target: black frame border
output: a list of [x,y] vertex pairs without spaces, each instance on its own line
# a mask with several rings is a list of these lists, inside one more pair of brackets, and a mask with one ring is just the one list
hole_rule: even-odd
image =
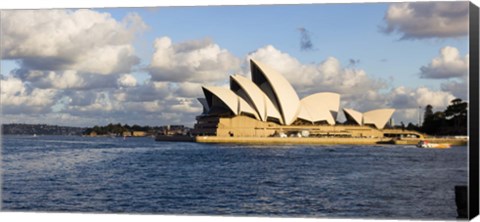
[[470,2],[469,13],[469,59],[470,57],[469,66],[469,148],[469,172],[468,193],[469,197],[468,210],[468,218],[471,219],[479,215],[479,122],[479,47],[479,8],[474,3]]

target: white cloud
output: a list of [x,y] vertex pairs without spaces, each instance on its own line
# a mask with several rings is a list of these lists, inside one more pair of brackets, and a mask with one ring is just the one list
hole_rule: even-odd
[[137,86],[120,89],[115,90],[114,94],[115,98],[119,98],[122,100],[130,102],[139,102],[154,101],[160,99],[170,99],[173,95],[174,90],[172,88],[171,83],[165,82],[152,82],[150,81],[143,84],[137,84]]
[[439,56],[435,58],[426,66],[422,66],[420,69],[422,78],[432,78],[437,79],[448,78],[452,78],[465,76],[468,74],[469,62],[469,56],[468,54],[463,57],[460,54],[458,49],[450,46],[446,46],[441,49]]
[[340,93],[343,99],[351,100],[360,99],[375,99],[377,91],[388,86],[383,80],[371,78],[364,70],[352,68],[343,67],[338,59],[330,57],[319,63],[315,64],[303,64],[293,57],[286,53],[282,52],[270,45],[268,45],[249,54],[247,59],[252,58],[265,64],[276,70],[287,78],[301,96],[305,96],[313,93],[322,92],[333,92]]
[[47,81],[55,88],[61,89],[72,88],[80,88],[85,86],[85,81],[74,71],[67,71],[60,74],[58,74],[54,72],[48,72]]
[[125,107],[129,110],[137,112],[144,112],[155,113],[162,112],[163,110],[163,108],[160,102],[161,101],[155,100],[151,101],[147,101],[135,102],[130,102],[125,104]]
[[[155,40],[155,51],[149,68],[150,80],[140,84],[130,72],[134,63],[121,62],[134,53],[131,43],[135,31],[128,24],[142,23],[140,18],[134,15],[127,18],[128,22],[119,23],[107,15],[88,11],[103,29],[119,27],[118,39],[103,43],[95,34],[80,42],[82,54],[74,51],[77,46],[66,46],[70,38],[77,38],[81,33],[74,33],[67,27],[64,34],[70,37],[59,37],[57,32],[53,36],[60,46],[45,42],[46,51],[39,50],[37,45],[30,48],[10,45],[3,51],[12,59],[19,59],[22,67],[11,76],[2,80],[2,101],[9,113],[18,112],[19,116],[32,110],[36,114],[46,113],[45,117],[54,122],[56,118],[68,119],[83,126],[82,121],[101,125],[94,120],[140,124],[193,124],[196,115],[201,113],[202,108],[195,98],[203,96],[201,85],[225,85],[228,81],[228,75],[240,70],[240,60],[229,52],[208,39],[174,43],[166,36]],[[432,90],[425,88],[411,89],[404,87],[398,87],[388,92],[383,91],[389,87],[385,80],[372,78],[363,70],[348,65],[344,67],[336,57],[329,57],[317,63],[304,64],[292,56],[270,45],[258,49],[247,56],[269,65],[285,76],[297,90],[301,97],[314,93],[327,91],[341,93],[342,107],[353,108],[363,111],[377,108],[394,107],[398,109],[398,116],[412,118],[417,105],[427,102],[435,107],[445,106],[454,98],[452,93]],[[430,70],[460,67],[456,64],[469,58],[462,58],[451,49],[447,48],[427,66]],[[83,19],[73,19],[75,12],[57,10],[54,14],[60,18],[75,20],[79,27],[86,27],[89,22]],[[43,42],[26,34],[24,39],[9,39],[8,41],[24,42],[26,45]],[[96,24],[80,32],[94,31]],[[46,24],[38,24],[42,28],[54,30]],[[54,22],[50,25],[57,28],[63,22]],[[58,112],[51,112],[53,106],[60,107]],[[23,36],[15,33],[9,36]],[[242,73],[248,75],[249,69]],[[42,30],[39,35],[45,35]],[[86,47],[90,43],[92,48]]]
[[181,97],[194,98],[203,97],[203,93],[202,88],[203,84],[197,83],[188,82],[185,82],[181,83],[177,83],[175,87],[175,94]]
[[139,58],[134,55],[134,50],[133,46],[129,45],[125,45],[115,46],[107,45],[98,48],[92,49],[86,52],[82,56],[78,56],[78,60],[68,68],[84,72],[98,74],[105,74],[119,73],[130,72],[132,67],[140,62]]
[[387,33],[395,32],[402,35],[401,39],[413,39],[436,38],[440,38],[466,36],[468,33],[468,21],[469,3],[466,1],[462,1],[458,2],[418,2],[396,3],[391,4],[386,13],[384,19],[387,25],[381,29]]
[[45,112],[49,111],[51,106],[54,104],[55,98],[57,95],[57,91],[52,89],[43,89],[31,88],[19,79],[11,76],[0,79],[0,86],[1,96],[0,100],[3,108],[4,113],[34,112]]
[[233,72],[239,68],[239,59],[226,50],[222,48],[208,39],[198,40],[194,40],[176,44],[172,43],[171,39],[167,37],[156,39],[154,44],[155,50],[149,70],[153,81],[163,81],[182,82],[186,81],[195,82],[206,82],[222,80],[226,78],[229,72]]
[[455,97],[451,94],[447,92],[439,91],[433,91],[425,87],[421,87],[416,89],[415,94],[416,92],[417,100],[416,98],[417,103],[421,105],[425,105],[429,104],[435,107],[446,107]]
[[416,95],[414,91],[414,90],[407,88],[403,86],[399,86],[391,90],[387,99],[391,101],[392,107],[401,109],[404,108],[408,108],[417,107],[418,105],[416,99]]
[[196,115],[197,115],[202,112],[203,108],[199,105],[197,101],[193,99],[179,99],[176,104],[172,104],[170,107],[170,110],[174,112],[177,112],[188,113],[193,116]]
[[129,74],[124,74],[117,80],[117,84],[123,87],[133,87],[137,85],[137,81],[135,77],[133,75]]
[[136,31],[139,31],[139,27],[145,27],[143,21],[136,15],[130,15],[122,22],[118,22],[107,13],[101,13],[85,9],[75,11],[65,10],[20,10],[4,11],[1,16],[3,45],[2,50],[3,59],[14,59],[21,60],[23,67],[38,70],[65,70],[69,69],[84,72],[102,74],[107,74],[130,71],[131,67],[139,62],[131,45]]
[[116,110],[117,110],[122,107],[121,106],[118,102],[115,101],[110,99],[110,95],[109,92],[106,92],[103,91],[95,93],[95,99],[89,104],[83,106],[79,106],[69,107],[75,109],[76,109],[81,112],[92,113],[106,112],[110,112]]
[[459,80],[450,80],[445,82],[441,84],[441,89],[444,91],[452,93],[456,98],[460,98],[463,100],[468,100],[468,91],[469,87],[468,80],[468,76],[465,76]]
[[[122,21],[116,21],[107,13],[100,13],[89,10],[25,10],[2,13],[3,59],[16,60],[21,68],[10,73],[8,77],[2,77],[2,92],[1,96],[2,106],[5,114],[17,119],[27,116],[43,119],[47,123],[58,123],[59,118],[71,120],[75,125],[96,124],[100,121],[125,122],[141,124],[181,123],[186,124],[194,123],[195,113],[201,113],[201,106],[192,97],[198,97],[201,93],[200,84],[191,82],[181,82],[149,81],[139,84],[136,78],[130,74],[133,66],[139,63],[132,45],[134,35],[147,27],[137,14],[130,14]],[[207,76],[204,81],[221,78],[223,82],[231,67],[239,67],[239,60],[225,50],[208,40],[202,40],[170,45],[172,59],[171,68],[182,67],[197,77]],[[209,77],[205,74],[211,72],[215,74]]]
[[[249,58],[259,61],[273,68],[277,71],[282,74],[293,84],[307,84],[309,78],[308,73],[304,71],[305,67],[295,58],[286,53],[282,52],[271,45],[268,45],[263,47],[256,50],[248,55],[246,59],[246,63],[249,64]],[[251,66],[247,65],[248,70],[249,72]]]
[[76,71],[72,70],[48,71],[30,70],[22,69],[18,69],[10,74],[19,78],[25,82],[28,82],[32,87],[46,89],[50,88],[59,89],[91,90],[97,88],[112,88],[117,86],[117,82],[116,84],[118,74],[113,75],[99,75],[87,73],[80,73]]
[[381,108],[393,108],[396,110],[393,116],[395,120],[399,121],[417,123],[418,119],[419,107],[422,107],[419,112],[423,113],[425,106],[430,104],[437,110],[444,110],[450,103],[456,97],[450,93],[438,90],[432,90],[426,87],[410,88],[404,86],[401,86],[390,89],[388,92],[380,93],[378,91],[368,90],[370,92],[362,93],[360,94],[371,94],[373,97],[365,96],[360,96],[353,100],[342,101],[342,106],[348,108],[353,108],[363,112],[374,109]]
[[416,107],[418,108],[399,109],[395,110],[395,112],[392,117],[394,120],[394,124],[396,125],[400,125],[402,121],[406,126],[410,123],[417,125],[419,116],[422,117],[424,111],[424,107],[420,108]]
[[402,86],[395,88],[391,90],[385,99],[391,101],[393,108],[404,109],[412,108],[420,106],[424,107],[429,104],[435,107],[445,107],[456,97],[448,92],[431,90],[431,89],[425,87],[421,87],[414,89],[409,88]]
[[443,111],[450,103],[455,97],[452,93],[436,90],[432,90],[425,87],[421,87],[413,89],[403,86],[398,87],[394,88],[384,95],[382,96],[381,101],[389,101],[389,106],[396,109],[393,118],[397,121],[396,124],[399,124],[401,120],[406,124],[409,122],[417,124],[419,116],[423,115],[424,110],[427,105],[432,105],[434,108],[434,110]]

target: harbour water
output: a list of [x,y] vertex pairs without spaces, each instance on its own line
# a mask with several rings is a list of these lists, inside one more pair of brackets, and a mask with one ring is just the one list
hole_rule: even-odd
[[376,218],[455,219],[457,215],[454,192],[454,185],[467,185],[467,147],[459,146],[448,149],[421,149],[410,146],[391,145],[373,146],[338,145],[334,146],[318,145],[273,145],[265,146],[156,142],[151,138],[93,138],[69,136],[2,136],[2,210],[7,211],[124,213],[192,215],[267,216],[331,218]]

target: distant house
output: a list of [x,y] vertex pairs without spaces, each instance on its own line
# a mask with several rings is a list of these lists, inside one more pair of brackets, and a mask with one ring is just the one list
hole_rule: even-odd
[[163,126],[163,130],[158,134],[165,135],[186,135],[189,130],[188,128],[187,128],[183,125],[166,125],[168,126]]
[[98,136],[97,135],[97,132],[93,131],[91,132],[90,132],[89,136],[94,137]]
[[129,131],[126,131],[122,132],[122,134],[123,137],[128,137],[132,136],[132,133]]

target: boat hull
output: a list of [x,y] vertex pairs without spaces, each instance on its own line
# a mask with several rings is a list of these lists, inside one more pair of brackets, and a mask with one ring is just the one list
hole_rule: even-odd
[[417,147],[422,148],[427,148],[442,149],[446,149],[451,147],[451,145],[446,143],[437,144],[435,143],[430,143],[423,141],[422,141],[417,144]]

